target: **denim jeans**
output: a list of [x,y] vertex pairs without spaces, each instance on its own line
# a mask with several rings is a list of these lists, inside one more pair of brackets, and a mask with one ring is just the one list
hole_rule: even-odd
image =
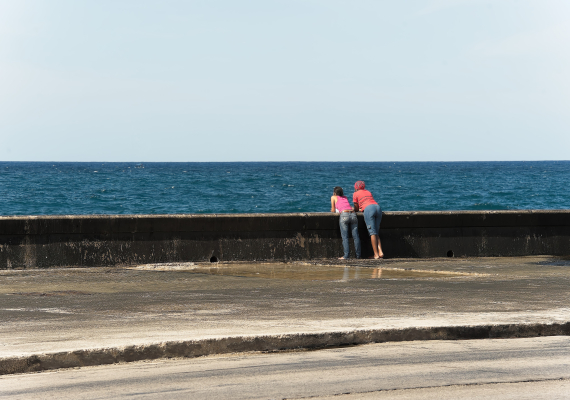
[[356,213],[352,212],[344,212],[340,214],[340,218],[339,222],[344,252],[343,258],[348,259],[350,251],[349,242],[349,231],[351,231],[353,237],[356,254],[356,258],[361,258],[361,247],[360,240],[358,232],[358,222],[357,218]]
[[364,211],[364,219],[370,236],[374,235],[378,235],[380,225],[382,217],[382,211],[379,205],[375,204],[371,204],[366,207]]

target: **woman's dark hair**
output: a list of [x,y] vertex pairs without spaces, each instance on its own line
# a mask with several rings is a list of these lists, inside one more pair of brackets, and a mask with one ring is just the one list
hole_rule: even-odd
[[342,187],[338,187],[338,186],[334,188],[334,194],[338,196],[343,196],[343,191]]

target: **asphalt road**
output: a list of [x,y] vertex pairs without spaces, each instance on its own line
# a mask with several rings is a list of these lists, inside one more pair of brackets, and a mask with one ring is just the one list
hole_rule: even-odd
[[473,398],[562,399],[570,398],[570,336],[526,339],[467,340],[463,341],[420,341],[377,344],[315,351],[266,354],[245,354],[187,359],[164,360],[4,376],[0,377],[0,398],[21,399],[37,398],[46,399],[100,399],[113,398],[146,399],[162,398],[177,399],[278,399],[311,398],[358,399],[362,398],[431,399]]

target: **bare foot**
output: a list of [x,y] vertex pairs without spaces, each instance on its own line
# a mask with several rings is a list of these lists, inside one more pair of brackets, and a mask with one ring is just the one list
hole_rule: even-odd
[[378,247],[378,253],[379,257],[377,258],[383,258],[384,256],[384,254],[379,244]]
[[340,257],[337,259],[342,260],[347,260],[343,257]]

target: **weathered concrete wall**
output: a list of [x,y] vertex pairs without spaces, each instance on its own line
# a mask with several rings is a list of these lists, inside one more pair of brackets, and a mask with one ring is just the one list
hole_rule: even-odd
[[[90,266],[187,261],[229,260],[296,260],[337,257],[341,255],[342,247],[338,225],[338,216],[328,213],[305,213],[299,214],[159,215],[55,216],[0,217],[0,269],[21,268],[45,268],[55,266]],[[484,211],[462,212],[384,212],[380,235],[386,258],[403,257],[488,256],[514,256],[543,254],[570,255],[570,211]],[[360,233],[363,245],[363,257],[372,254],[362,215],[359,215]]]

